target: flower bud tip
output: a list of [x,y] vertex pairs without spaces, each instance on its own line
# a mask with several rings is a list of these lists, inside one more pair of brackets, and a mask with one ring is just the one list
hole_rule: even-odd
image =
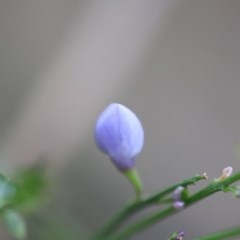
[[178,210],[178,211],[183,209],[185,204],[183,203],[185,202],[180,201],[176,201],[173,203],[173,207],[177,210]]
[[177,235],[175,239],[176,240],[183,240],[183,238],[185,235],[186,234],[182,231],[179,231],[177,234]]
[[231,176],[232,172],[233,172],[233,168],[230,166],[227,167],[223,169],[222,174],[216,181],[220,181],[225,179]]
[[174,202],[179,201],[181,200],[182,190],[183,192],[184,188],[183,186],[178,186],[174,191],[172,195]]
[[207,173],[206,172],[202,174],[203,179],[208,179]]

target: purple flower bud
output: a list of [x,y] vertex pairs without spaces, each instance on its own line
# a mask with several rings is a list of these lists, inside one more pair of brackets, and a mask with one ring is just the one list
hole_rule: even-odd
[[175,239],[176,240],[183,240],[183,238],[185,235],[186,234],[182,231],[179,231],[177,234],[177,235]]
[[176,210],[180,210],[179,211],[183,209],[185,204],[183,204],[185,203],[181,201],[177,201],[173,203],[173,206]]
[[173,207],[177,210],[181,210],[183,209],[185,204],[183,203],[185,202],[181,201],[181,198],[182,192],[184,189],[184,187],[180,186],[176,188],[173,193]]
[[177,231],[179,232],[174,232],[170,238],[167,240],[183,240],[183,238],[185,235],[186,234],[182,231]]
[[135,158],[139,153],[143,146],[144,138],[144,134],[142,126],[139,120],[135,114],[130,110],[126,107],[120,104],[112,103],[101,113],[97,121],[95,128],[95,140],[97,145],[100,150],[108,155],[117,168],[121,171],[125,171],[133,168],[135,164]]
[[173,195],[173,199],[176,203],[176,201],[180,201],[181,200],[181,196],[182,192],[184,189],[184,187],[180,186],[179,186],[174,190]]

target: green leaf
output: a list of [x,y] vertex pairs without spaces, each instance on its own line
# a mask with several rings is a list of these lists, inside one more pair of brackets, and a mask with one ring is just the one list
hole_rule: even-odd
[[28,168],[17,172],[15,179],[18,183],[21,191],[20,190],[18,194],[16,197],[15,202],[18,208],[20,207],[21,209],[26,211],[31,210],[37,207],[41,201],[45,196],[45,191],[47,188],[47,183],[45,171],[45,166],[40,164],[41,163],[38,163],[33,166],[31,166]]
[[19,214],[14,211],[10,209],[5,209],[2,213],[1,215],[3,222],[5,225],[8,231],[16,238],[21,240],[26,238],[26,226],[24,221]]
[[15,184],[11,181],[5,177],[3,176],[5,175],[0,174],[0,208],[2,208],[9,204],[11,204],[16,196],[18,192],[18,188],[16,184]]

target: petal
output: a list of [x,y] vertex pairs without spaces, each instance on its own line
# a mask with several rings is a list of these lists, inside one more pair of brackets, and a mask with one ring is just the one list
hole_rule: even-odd
[[139,120],[135,114],[130,110],[126,107],[120,104],[114,103],[108,106],[100,115],[97,121],[95,129],[95,139],[96,143],[100,150],[109,155],[112,160],[116,166],[120,169],[128,169],[133,167],[135,163],[135,159],[136,155],[140,152],[143,146],[144,139],[144,135],[142,126]]

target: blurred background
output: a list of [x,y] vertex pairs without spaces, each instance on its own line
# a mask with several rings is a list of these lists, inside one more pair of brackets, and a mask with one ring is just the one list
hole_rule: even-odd
[[[87,232],[93,231],[125,204],[134,193],[125,178],[119,174],[106,157],[95,146],[93,138],[93,128],[98,115],[110,102],[119,102],[129,107],[139,116],[144,127],[146,139],[144,149],[138,160],[138,168],[144,184],[145,192],[150,194],[166,186],[196,174],[207,172],[210,179],[219,177],[223,168],[230,165],[237,171],[240,167],[240,162],[236,152],[240,139],[240,79],[240,2],[236,0],[227,1],[221,0],[201,1],[179,0],[84,1],[70,0],[10,0],[0,0],[0,140],[1,172],[11,174],[19,169],[31,166],[43,155],[50,173],[47,180],[56,186],[49,194],[51,198],[46,207],[30,217],[29,239],[72,239],[78,239],[82,228]],[[187,239],[239,224],[239,200],[233,198],[228,194],[219,193],[138,235],[131,239],[166,239],[176,230],[186,231]],[[63,217],[60,224],[65,226],[64,219],[69,225],[67,238],[43,236],[44,231],[54,225],[57,229],[60,211]]]

